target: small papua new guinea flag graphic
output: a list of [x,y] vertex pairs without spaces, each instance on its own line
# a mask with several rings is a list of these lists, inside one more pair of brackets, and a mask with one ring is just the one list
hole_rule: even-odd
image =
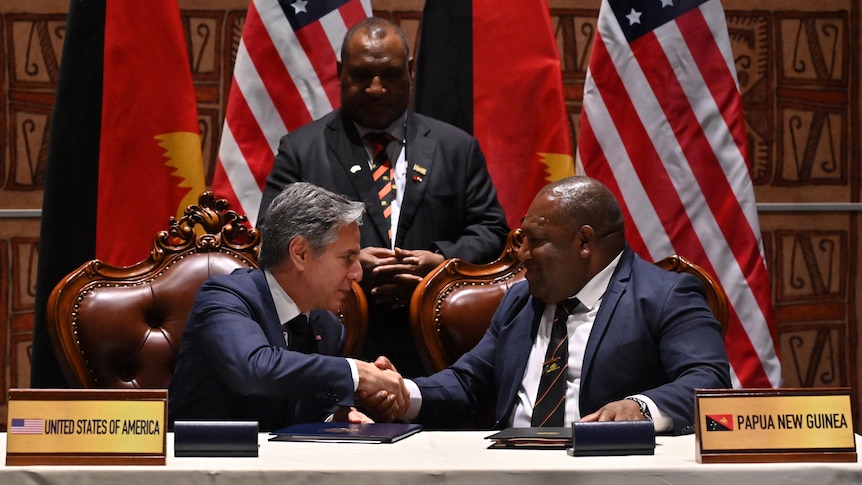
[[720,415],[706,415],[706,425],[707,431],[733,431],[733,414],[724,414]]

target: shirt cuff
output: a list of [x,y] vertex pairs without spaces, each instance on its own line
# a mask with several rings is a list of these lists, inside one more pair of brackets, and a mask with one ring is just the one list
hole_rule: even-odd
[[353,389],[355,393],[358,388],[359,382],[359,374],[357,366],[355,360],[351,358],[345,358],[350,368],[351,374],[353,381]]
[[642,394],[637,394],[630,397],[639,399],[645,402],[651,414],[656,433],[667,432],[673,430],[673,419],[669,416],[661,411],[661,409],[656,405],[652,399]]
[[422,400],[421,392],[418,386],[410,379],[404,379],[404,384],[410,395],[408,408],[400,417],[402,420],[411,421],[417,417],[421,408]]

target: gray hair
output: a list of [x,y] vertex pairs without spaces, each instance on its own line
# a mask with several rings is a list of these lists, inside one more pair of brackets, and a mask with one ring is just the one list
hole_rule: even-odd
[[324,251],[326,246],[336,240],[341,227],[355,223],[361,226],[364,209],[364,204],[347,198],[310,183],[304,182],[297,182],[288,185],[271,203],[265,215],[262,225],[262,239],[258,261],[260,266],[264,268],[281,263],[288,257],[289,245],[294,238],[301,237],[308,242],[315,256],[320,256]]

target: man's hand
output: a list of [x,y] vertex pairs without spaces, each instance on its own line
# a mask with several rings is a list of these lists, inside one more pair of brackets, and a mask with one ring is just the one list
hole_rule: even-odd
[[356,403],[372,416],[375,421],[380,422],[391,422],[400,417],[405,411],[396,407],[396,396],[382,390],[370,395],[362,391],[358,391],[356,397]]
[[[369,393],[362,390],[358,390],[356,396],[358,404],[371,414],[375,420],[382,422],[390,422],[398,418],[406,412],[409,405],[409,392],[407,395],[406,407],[400,408],[396,405],[396,395],[383,390],[373,393]],[[377,368],[383,371],[398,372],[387,357],[381,356],[373,363]]]
[[338,422],[361,423],[372,423],[375,421],[363,413],[359,411],[354,407],[339,407],[333,415],[333,421]]
[[379,266],[388,265],[399,263],[394,250],[386,248],[376,247],[365,247],[360,250],[359,259],[361,265],[363,269],[363,285],[370,285],[369,288],[372,288],[378,284],[374,280],[373,270]]
[[357,398],[363,406],[374,406],[366,408],[372,410],[373,414],[385,417],[392,416],[391,420],[403,413],[409,405],[409,393],[406,388],[402,377],[385,357],[380,357],[374,364],[357,360],[356,364],[359,372],[359,384],[357,390]]
[[608,403],[597,411],[581,418],[581,421],[587,422],[596,421],[626,421],[644,420],[648,419],[641,413],[639,406],[635,401],[625,399]]
[[403,272],[423,277],[443,262],[446,258],[441,254],[425,250],[408,250],[395,248],[395,255],[401,265],[405,265]]
[[425,275],[435,268],[445,260],[444,255],[424,250],[407,250],[396,248],[394,252],[395,262],[387,258],[385,264],[380,264],[371,272],[371,293],[379,304],[389,304],[396,308],[402,307],[408,304],[414,289]]

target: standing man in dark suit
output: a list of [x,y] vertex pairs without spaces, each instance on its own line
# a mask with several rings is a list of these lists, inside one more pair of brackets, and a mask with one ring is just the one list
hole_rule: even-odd
[[[283,137],[264,191],[260,214],[264,214],[270,200],[288,184],[304,180],[365,203],[366,213],[361,232],[363,282],[371,304],[370,326],[365,356],[388,355],[405,375],[425,375],[410,334],[407,305],[414,288],[424,275],[448,258],[457,257],[473,263],[487,263],[499,256],[509,229],[476,139],[455,127],[418,114],[408,109],[412,80],[413,63],[404,34],[396,25],[374,16],[359,23],[346,33],[338,66],[342,108]],[[375,174],[382,170],[382,186],[375,185]],[[372,140],[381,135],[385,140]]]
[[400,375],[366,362],[338,357],[343,341],[343,326],[333,314],[362,275],[359,263],[359,226],[364,206],[306,182],[291,185],[273,201],[265,222],[259,257],[260,269],[242,269],[207,280],[198,292],[186,325],[169,394],[169,419],[172,424],[176,420],[257,420],[261,430],[272,430],[297,422],[321,421],[335,409],[337,420],[368,421],[367,417],[353,408],[355,390],[371,396],[384,419],[390,419],[395,410],[404,408],[407,395]]
[[[475,347],[447,369],[428,377],[406,381],[412,397],[409,412],[401,417],[436,427],[453,427],[495,404],[495,427],[568,426],[572,421],[653,420],[657,431],[679,434],[691,428],[694,421],[694,389],[730,387],[729,367],[719,324],[710,310],[701,281],[689,274],[665,271],[635,255],[625,242],[623,216],[613,195],[601,182],[585,177],[571,177],[546,186],[537,194],[523,221],[523,242],[518,253],[526,268],[526,282],[517,284],[506,293],[485,335]],[[563,357],[549,351],[556,325],[563,325],[559,348],[567,351]],[[565,382],[556,396],[552,390],[539,391],[545,376]],[[569,312],[556,319],[557,307]]]

